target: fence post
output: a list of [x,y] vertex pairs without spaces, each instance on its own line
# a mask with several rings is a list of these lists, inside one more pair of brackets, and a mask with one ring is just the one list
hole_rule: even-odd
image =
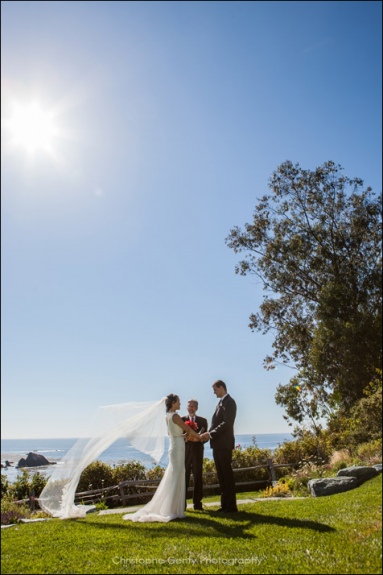
[[122,505],[125,505],[126,503],[125,495],[123,486],[119,485],[119,488],[121,500]]
[[30,510],[34,511],[35,509],[35,503],[36,505],[35,498],[35,492],[33,488],[29,494],[29,504]]
[[277,483],[275,468],[273,463],[273,459],[271,458],[267,460],[267,467],[269,475],[269,479],[271,483],[272,487],[274,487]]

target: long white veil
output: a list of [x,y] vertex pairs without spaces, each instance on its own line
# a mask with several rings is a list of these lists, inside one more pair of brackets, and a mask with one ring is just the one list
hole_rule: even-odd
[[132,446],[142,452],[150,455],[156,463],[160,461],[164,453],[167,431],[165,413],[165,397],[157,402],[141,402],[121,404],[100,407],[96,412],[92,428],[88,438],[79,439],[57,465],[42,492],[39,498],[40,507],[46,512],[57,518],[65,519],[85,516],[89,506],[83,505],[78,506],[74,505],[75,492],[83,470],[111,445],[120,438],[126,438]]

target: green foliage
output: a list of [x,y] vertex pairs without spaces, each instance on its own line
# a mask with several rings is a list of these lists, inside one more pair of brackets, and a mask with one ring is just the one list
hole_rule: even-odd
[[373,465],[377,464],[382,462],[382,437],[372,442],[366,443],[359,445],[356,451],[357,458],[364,464]]
[[372,381],[363,391],[364,397],[359,400],[352,408],[350,412],[350,418],[355,420],[360,429],[360,433],[359,437],[365,441],[373,440],[382,437],[382,371],[377,369],[377,375]]
[[114,486],[113,472],[111,467],[105,463],[100,461],[95,461],[88,466],[82,473],[80,479],[76,492],[80,492],[97,489],[101,489],[104,487]]
[[14,483],[9,488],[8,492],[10,492],[13,498],[17,500],[27,499],[31,490],[31,486],[30,475],[27,470],[23,469],[20,474],[19,472]]
[[9,484],[10,486],[8,479],[5,475],[1,474],[1,498],[2,498],[8,494],[9,488]]
[[[124,481],[136,481],[148,479],[147,471],[144,465],[138,461],[133,460],[126,463],[122,463],[115,467],[113,471],[113,475],[114,485]],[[140,494],[147,491],[147,487],[133,486],[129,486],[123,490],[128,495]],[[137,499],[131,499],[130,504],[142,503],[142,500],[138,496]]]
[[104,500],[100,500],[102,501],[98,502],[95,504],[96,508],[98,511],[105,510],[109,509],[108,505],[106,504]]
[[47,478],[39,472],[34,472],[32,473],[25,469],[23,469],[17,476],[16,480],[13,483],[8,485],[7,493],[12,499],[17,500],[28,499],[31,492],[34,492],[35,497],[39,497],[43,489],[47,482]]
[[327,432],[332,448],[337,450],[346,448],[351,449],[354,453],[360,444],[372,442],[377,439],[382,438],[382,370],[376,370],[376,375],[363,391],[363,397],[355,403],[348,413],[340,410],[329,419]]
[[[96,461],[89,465],[82,473],[79,484],[76,490],[77,493],[96,490],[115,486],[124,481],[143,480],[148,478],[144,464],[133,460],[126,463],[121,463],[113,467],[101,461]],[[119,504],[110,499],[106,499],[109,493],[104,493],[99,496],[100,501],[96,505],[106,505],[102,508],[108,508]],[[124,489],[125,494],[139,494],[145,489],[135,486],[130,486]],[[141,502],[139,498],[130,501],[132,504]]]
[[155,467],[151,469],[146,472],[147,478],[151,480],[155,480],[162,479],[162,478],[164,474],[165,470],[162,466],[156,465]]
[[142,480],[147,479],[146,469],[144,465],[138,461],[133,460],[126,463],[121,463],[113,469],[113,486],[123,481],[134,480]]
[[329,463],[330,468],[335,475],[339,470],[344,468],[349,467],[354,464],[354,460],[349,449],[342,449],[341,450],[333,452],[330,458]]
[[29,518],[31,514],[29,507],[25,505],[18,504],[13,501],[8,497],[3,497],[1,500],[1,525],[8,525],[16,523],[22,518]]
[[203,463],[203,473],[208,473],[209,475],[204,476],[204,484],[209,485],[217,484],[218,480],[214,461],[207,458],[204,458]]
[[327,434],[323,432],[315,433],[309,429],[297,429],[296,432],[298,435],[294,441],[286,442],[280,445],[274,450],[273,457],[275,463],[290,463],[295,466],[299,465],[303,460],[307,460],[311,458],[316,458],[324,462],[328,461],[328,459],[331,453],[331,448]]
[[276,396],[277,403],[285,408],[287,419],[303,424],[308,420],[315,429],[318,418],[327,417],[340,407],[346,414],[360,398],[377,369],[382,367],[382,340],[381,197],[375,199],[370,188],[363,189],[362,180],[341,175],[342,168],[329,161],[310,172],[288,161],[280,165],[271,177],[269,185],[271,193],[262,197],[256,206],[252,222],[246,224],[243,232],[238,226],[231,230],[225,242],[237,253],[246,252],[245,259],[236,266],[236,272],[242,275],[255,274],[260,278],[266,293],[259,311],[250,315],[250,329],[264,332],[274,331],[273,355],[265,358],[265,367],[271,369],[280,361],[297,369],[297,373],[288,384],[279,386]]
[[[240,445],[233,452],[232,465],[233,469],[244,469],[250,467],[254,467],[266,463],[268,459],[272,456],[271,451],[267,449],[261,449],[255,446],[250,446],[244,449],[242,449]],[[264,468],[255,470],[238,472],[235,475],[237,481],[266,480],[268,479],[268,471]]]

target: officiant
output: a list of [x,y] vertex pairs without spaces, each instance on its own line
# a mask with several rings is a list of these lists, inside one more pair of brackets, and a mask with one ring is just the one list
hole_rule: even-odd
[[[203,486],[203,468],[204,446],[203,442],[195,442],[190,439],[186,441],[185,450],[185,463],[186,499],[190,480],[190,476],[193,472],[193,505],[195,510],[202,510]],[[195,399],[189,399],[187,406],[188,415],[182,417],[183,421],[195,431],[198,433],[202,433],[206,432],[208,428],[208,424],[206,419],[200,416],[196,415],[198,408],[198,401]]]

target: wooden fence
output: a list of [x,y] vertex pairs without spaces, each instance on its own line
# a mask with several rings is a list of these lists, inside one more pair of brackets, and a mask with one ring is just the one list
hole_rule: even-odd
[[[107,504],[115,506],[124,506],[138,502],[142,503],[153,496],[153,494],[161,480],[128,480],[120,482],[118,485],[80,492],[75,493],[75,504],[95,504],[103,501]],[[260,469],[267,469],[268,479],[241,481],[236,481],[236,492],[253,490],[268,486],[272,486],[277,482],[276,475],[276,468],[296,467],[296,464],[289,463],[275,464],[272,459],[268,459],[266,463],[252,467],[242,468],[233,468],[234,474],[253,471]],[[28,499],[17,501],[17,503],[29,503],[31,509],[35,509],[38,499],[32,491]],[[219,491],[219,484],[204,482],[204,496],[215,490]],[[205,480],[211,476],[216,476],[216,472],[205,472],[203,476]],[[193,490],[192,480],[187,493],[191,494]]]
[[[117,485],[100,489],[78,492],[75,495],[75,503],[92,504],[103,501],[124,506],[139,500],[143,502],[153,496],[153,494],[161,480],[129,480],[121,482]],[[241,481],[236,481],[236,492],[247,491],[273,485],[277,482],[276,475],[276,469],[284,467],[294,467],[297,465],[291,463],[279,464],[274,464],[272,459],[268,459],[266,463],[252,467],[242,468],[233,468],[234,473],[254,471],[260,469],[266,469],[268,474],[268,479]],[[219,484],[205,481],[203,487],[205,496],[215,490],[219,490]],[[216,472],[205,472],[203,475],[204,479],[210,476],[216,476]],[[193,492],[193,485],[191,484],[188,490],[188,494]]]

